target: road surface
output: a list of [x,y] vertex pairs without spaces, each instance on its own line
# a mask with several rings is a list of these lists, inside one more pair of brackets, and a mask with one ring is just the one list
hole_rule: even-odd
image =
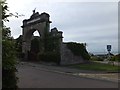
[[[19,79],[18,86],[20,88],[118,88],[118,84],[117,82],[113,82],[102,80],[93,79],[80,77],[81,76],[75,76],[68,74],[60,73],[52,72],[52,71],[48,69],[48,70],[43,67],[39,67],[33,66],[26,64],[21,64],[17,67],[18,69],[17,75]],[[48,67],[49,69],[49,66],[45,66]]]

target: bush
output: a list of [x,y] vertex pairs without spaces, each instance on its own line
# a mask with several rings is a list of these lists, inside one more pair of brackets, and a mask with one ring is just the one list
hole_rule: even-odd
[[2,14],[2,30],[0,29],[2,32],[2,90],[4,89],[7,90],[5,89],[17,90],[17,78],[15,72],[17,71],[16,69],[16,65],[15,67],[16,63],[16,59],[15,61],[16,57],[15,59],[16,56],[15,45],[12,37],[11,36],[10,31],[11,33],[10,28],[8,28],[4,25],[4,21],[10,21],[6,18],[10,16],[7,12],[8,10],[9,12],[8,7],[6,1],[7,0],[1,0],[0,3],[0,5],[2,9],[0,10],[2,10],[1,14],[2,12],[1,16]]
[[116,61],[120,62],[120,54],[114,56],[109,60],[112,61]]
[[69,42],[68,44],[67,42],[67,47],[71,50],[74,55],[78,56],[82,56],[84,59],[89,60],[90,58],[90,56],[87,51],[84,45],[79,43]]
[[90,60],[93,61],[102,61],[105,60],[101,58],[96,56],[92,56]]
[[45,53],[39,53],[38,55],[38,59],[42,61],[49,62],[54,62],[59,64],[60,60],[60,54],[57,52],[47,52]]
[[9,40],[6,40],[2,42],[2,46],[3,44],[2,49],[2,86],[3,90],[5,88],[13,88],[13,90],[16,90],[17,86],[17,78],[15,72],[17,71],[15,65],[16,65],[15,50],[14,52],[15,48],[13,42]]

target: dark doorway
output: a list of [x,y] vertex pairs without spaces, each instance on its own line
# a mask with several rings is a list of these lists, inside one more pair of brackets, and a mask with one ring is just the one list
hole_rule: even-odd
[[31,47],[29,52],[28,53],[28,59],[32,61],[37,61],[37,56],[40,51],[40,47],[42,47],[40,45],[41,41],[40,43],[41,39],[40,35],[37,30],[33,33],[31,40]]

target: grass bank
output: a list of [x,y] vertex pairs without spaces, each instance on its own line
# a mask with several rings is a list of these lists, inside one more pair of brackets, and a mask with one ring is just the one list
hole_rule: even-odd
[[69,65],[67,66],[70,67],[75,68],[83,70],[89,70],[102,71],[112,72],[116,72],[120,71],[120,66],[116,66],[105,64],[94,62],[90,62],[92,63],[83,64]]

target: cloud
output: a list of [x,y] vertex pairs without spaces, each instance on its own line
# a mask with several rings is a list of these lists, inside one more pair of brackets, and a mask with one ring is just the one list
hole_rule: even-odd
[[[21,0],[16,0],[13,2],[10,1],[12,0],[7,0],[11,3],[9,3],[10,7],[10,11],[15,12],[26,15],[23,17],[21,17],[17,19],[13,18],[10,18],[10,23],[8,24],[7,22],[7,25],[11,27],[12,34],[14,37],[18,37],[21,33],[22,35],[22,28],[20,27],[22,24],[22,20],[27,19],[29,18],[32,13],[32,11],[35,7],[36,9],[36,11],[41,12],[39,13],[46,12],[50,14],[50,20],[52,21],[51,28],[56,27],[60,30],[63,31],[64,41],[71,41],[84,42],[88,43],[89,46],[88,47],[89,51],[94,51],[97,49],[99,50],[97,51],[102,51],[107,44],[112,44],[114,50],[117,50],[117,46],[118,34],[117,36],[118,30],[118,3],[114,2],[90,2],[59,2],[60,0],[58,2],[47,0],[49,2],[42,2],[38,0],[30,0],[29,2],[26,0],[25,1]],[[84,0],[86,1],[88,0]],[[94,1],[96,0],[92,0]],[[106,1],[108,0],[104,0]]]

